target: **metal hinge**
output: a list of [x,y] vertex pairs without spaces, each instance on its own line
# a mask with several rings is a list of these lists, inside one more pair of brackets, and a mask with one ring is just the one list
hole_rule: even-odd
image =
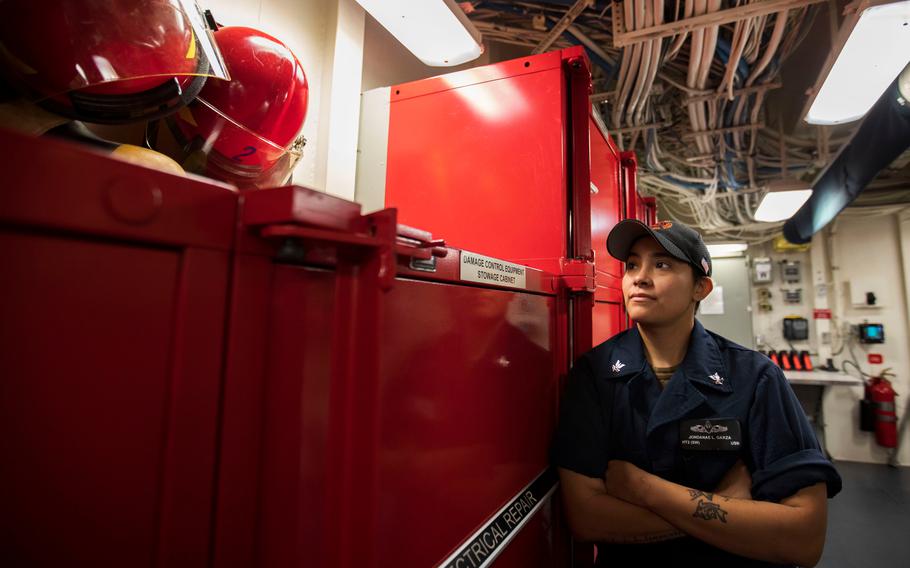
[[595,265],[593,260],[577,259],[562,259],[561,264],[561,274],[557,277],[561,285],[571,292],[584,293],[592,293],[596,290],[595,275]]

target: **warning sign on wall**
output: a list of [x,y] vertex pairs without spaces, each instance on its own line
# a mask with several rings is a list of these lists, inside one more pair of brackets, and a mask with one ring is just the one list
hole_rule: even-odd
[[490,257],[462,250],[460,265],[460,279],[465,281],[524,289],[526,285],[526,267]]
[[817,320],[822,319],[831,319],[832,313],[830,309],[813,309],[813,318]]

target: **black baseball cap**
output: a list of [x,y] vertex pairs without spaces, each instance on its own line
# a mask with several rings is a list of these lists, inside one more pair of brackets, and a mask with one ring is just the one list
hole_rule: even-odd
[[620,222],[612,229],[607,238],[607,250],[615,258],[622,261],[626,261],[635,242],[642,237],[651,236],[672,256],[692,265],[706,276],[710,276],[712,271],[712,264],[709,252],[699,233],[687,225],[674,221],[659,221],[650,227],[638,220],[627,219]]

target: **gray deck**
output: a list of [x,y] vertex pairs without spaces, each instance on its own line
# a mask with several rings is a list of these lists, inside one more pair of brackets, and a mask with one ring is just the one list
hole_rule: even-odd
[[818,566],[825,568],[910,568],[910,467],[893,468],[883,465],[848,462],[835,462],[843,480],[845,489],[829,503],[827,539],[824,554]]

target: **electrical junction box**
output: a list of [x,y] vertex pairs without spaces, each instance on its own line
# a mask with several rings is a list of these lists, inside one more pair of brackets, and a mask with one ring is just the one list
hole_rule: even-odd
[[795,289],[781,289],[783,299],[785,303],[792,304],[797,304],[802,303],[802,288],[797,288]]
[[865,344],[876,343],[884,343],[885,339],[884,334],[884,329],[883,324],[877,323],[862,323],[857,326],[859,338],[860,342]]
[[801,282],[801,265],[800,261],[785,260],[780,261],[781,271],[781,276],[784,282],[791,283]]
[[783,324],[783,334],[785,339],[792,341],[803,341],[808,339],[809,332],[808,321],[806,318],[793,316],[784,317]]
[[753,259],[753,283],[758,284],[769,283],[773,281],[773,264],[771,258],[767,257],[762,257]]

